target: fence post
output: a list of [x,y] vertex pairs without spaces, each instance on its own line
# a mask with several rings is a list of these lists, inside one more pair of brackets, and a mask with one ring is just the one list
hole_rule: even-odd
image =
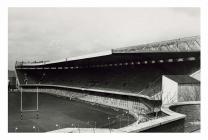
[[39,116],[39,111],[38,113],[39,107],[39,102],[38,98],[40,97],[38,97],[39,91],[37,86],[37,112],[36,116],[38,120]]
[[21,115],[20,113],[21,117],[20,115],[22,121],[23,117],[22,110],[23,112],[22,103],[22,86],[21,88],[21,104],[20,111]]

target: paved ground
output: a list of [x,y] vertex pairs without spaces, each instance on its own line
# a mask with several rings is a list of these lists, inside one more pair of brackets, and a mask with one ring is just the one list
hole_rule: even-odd
[[[78,101],[71,101],[67,99],[60,97],[53,96],[45,94],[39,94],[39,119],[36,119],[36,113],[23,113],[23,120],[20,119],[20,94],[16,93],[9,93],[8,98],[8,132],[45,132],[67,127],[76,128],[80,127],[85,128],[93,127],[100,128],[109,128],[109,124],[111,128],[117,128],[125,126],[128,124],[127,116],[122,116],[123,112],[122,110],[116,111],[107,107],[102,107],[85,103]],[[24,93],[23,100],[23,105],[24,109],[34,109],[36,102],[35,94],[31,93]],[[136,120],[130,115],[129,124]],[[107,118],[108,118],[110,116],[110,124]],[[95,124],[96,121],[96,126]]]
[[48,132],[51,133],[127,133],[122,131],[121,131],[117,129],[113,129],[99,128],[94,129],[92,128],[66,128],[62,129]]
[[186,116],[184,124],[184,131],[187,132],[192,132],[199,131],[200,129],[200,104],[191,104],[193,105],[189,104],[191,105],[181,105],[172,107],[172,110],[182,114],[185,114]]
[[199,130],[193,131],[193,133],[200,133],[200,128]]

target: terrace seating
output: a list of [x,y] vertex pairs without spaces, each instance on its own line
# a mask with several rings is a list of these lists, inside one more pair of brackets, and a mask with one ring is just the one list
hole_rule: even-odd
[[111,90],[136,93],[144,95],[151,96],[150,97],[160,92],[161,88],[161,76],[165,74],[189,74],[195,71],[200,67],[198,63],[190,62],[180,62],[176,63],[172,63],[150,64],[146,64],[134,66],[113,67],[101,68],[74,69],[73,70],[69,69],[66,70],[62,69],[49,69],[45,70],[29,69],[16,69],[19,81],[21,84],[25,84],[25,74],[27,79],[27,84],[39,84],[60,85],[77,87],[90,88],[94,88],[98,89]]

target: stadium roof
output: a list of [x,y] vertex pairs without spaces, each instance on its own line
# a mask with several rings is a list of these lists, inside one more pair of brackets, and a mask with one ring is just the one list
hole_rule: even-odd
[[129,47],[114,49],[108,51],[102,52],[86,55],[75,57],[67,58],[59,60],[54,61],[28,62],[24,62],[20,63],[20,65],[25,66],[33,66],[50,65],[60,63],[66,63],[74,65],[87,64],[92,63],[96,63],[98,62],[102,64],[109,63],[114,63],[120,61],[120,62],[125,61],[129,61],[133,60],[137,61],[144,60],[158,60],[162,58],[168,58],[173,57],[171,58],[178,57],[191,57],[189,56],[199,57],[200,47],[200,36],[195,36],[193,37],[188,37],[184,38],[165,41],[152,43]]
[[164,75],[167,77],[180,84],[198,84],[201,82],[193,78],[188,75]]
[[188,37],[176,39],[164,41],[151,43],[128,47],[116,49],[113,50],[114,53],[137,53],[160,52],[184,52],[195,51],[199,51],[200,49],[200,36],[195,36],[191,37]]

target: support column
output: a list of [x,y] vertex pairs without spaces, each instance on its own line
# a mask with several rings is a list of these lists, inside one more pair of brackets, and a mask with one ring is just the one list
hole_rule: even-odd
[[22,105],[22,86],[21,88],[21,92],[20,90],[21,96],[21,104],[20,111],[21,115],[20,113],[21,116],[20,117],[22,121],[23,117],[23,113],[22,115],[23,110]]
[[36,90],[37,88],[36,92],[36,96],[37,94],[36,99],[37,99],[36,104],[36,109],[28,110],[24,110],[23,107],[23,90],[21,86],[20,91],[21,96],[20,94],[21,98],[20,96],[21,99],[20,108],[20,114],[21,112],[20,116],[21,114],[20,118],[22,121],[23,117],[23,113],[26,112],[36,112],[36,118],[39,119],[39,90],[37,86]]
[[38,120],[39,116],[39,111],[38,113],[39,107],[39,102],[38,97],[39,91],[37,86],[37,107],[36,109],[37,111],[36,117]]

